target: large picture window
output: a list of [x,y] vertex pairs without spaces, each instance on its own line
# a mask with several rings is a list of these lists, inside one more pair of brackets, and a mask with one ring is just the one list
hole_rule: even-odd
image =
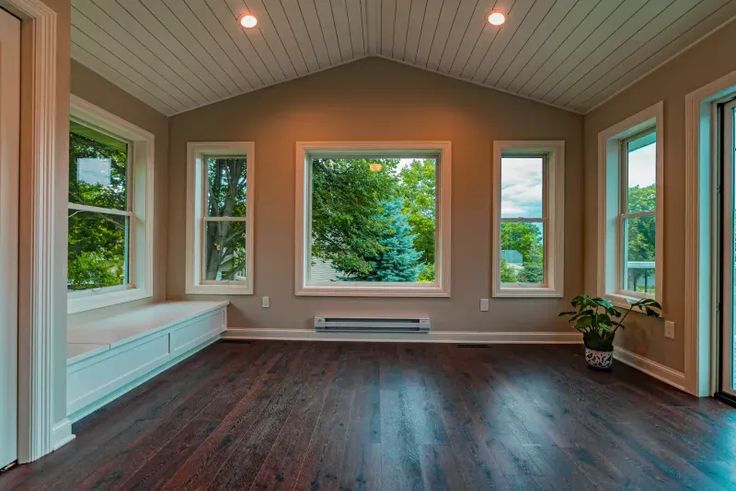
[[68,311],[72,313],[145,298],[152,296],[153,206],[153,153],[154,139],[152,134],[77,97],[72,96],[69,138],[68,251]]
[[449,210],[449,144],[417,143],[326,143],[322,144],[300,144],[298,150],[298,217],[303,217],[298,226],[297,292],[301,294],[330,295],[448,295],[447,280],[449,269],[445,254],[449,254],[448,226]]
[[627,300],[645,298],[661,300],[662,274],[660,263],[662,255],[661,182],[663,170],[663,151],[661,127],[663,104],[658,103],[601,132],[599,136],[599,223],[598,236],[599,242],[598,281],[599,294],[607,296],[619,305],[626,306]]
[[494,175],[496,202],[494,217],[494,263],[493,293],[494,297],[519,296],[563,296],[563,230],[564,142],[496,141],[494,145]]
[[240,294],[252,294],[253,180],[253,164],[254,152],[252,143],[246,142],[189,143],[190,174],[188,241],[187,245],[188,257],[187,265],[188,271],[187,293]]

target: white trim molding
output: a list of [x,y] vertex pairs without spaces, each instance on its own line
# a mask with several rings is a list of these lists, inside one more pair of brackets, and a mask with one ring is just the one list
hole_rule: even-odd
[[[119,212],[131,218],[130,230],[129,259],[130,263],[129,284],[114,287],[68,292],[68,313],[70,314],[153,297],[153,285],[154,227],[155,223],[154,198],[155,136],[150,132],[135,125],[73,94],[70,97],[70,116],[79,123],[106,132],[130,142],[130,166],[128,189],[131,195],[129,212]],[[75,208],[89,211],[110,211],[89,206],[75,204]]]
[[[295,168],[295,292],[296,296],[363,297],[450,297],[451,283],[451,172],[452,166],[451,141],[327,141],[323,142],[296,142]],[[308,282],[308,268],[311,257],[311,167],[310,156],[324,156],[361,156],[367,158],[391,158],[424,156],[437,159],[438,171],[436,175],[436,200],[435,279],[434,283],[387,283],[357,282]]]
[[656,135],[656,185],[655,246],[655,297],[658,302],[663,298],[664,276],[664,188],[664,105],[661,101],[600,132],[598,136],[598,173],[597,258],[596,281],[597,295],[607,297],[617,306],[628,308],[627,299],[639,300],[622,292],[620,282],[622,267],[620,261],[622,252],[619,237],[619,230],[621,167],[621,144],[628,138],[648,129],[654,128]]
[[[254,291],[254,255],[255,179],[255,142],[244,142],[229,141],[225,142],[187,142],[187,225],[186,232],[186,294],[247,295],[252,295]],[[224,156],[241,155],[246,158],[246,210],[245,217],[221,217],[221,220],[245,222],[245,238],[246,272],[244,281],[204,281],[203,260],[205,244],[205,224],[207,201],[207,182],[204,176],[207,171],[203,156]]]
[[[564,294],[564,194],[565,142],[561,140],[539,141],[493,141],[493,171],[492,175],[493,203],[492,226],[492,297],[497,298],[531,298],[552,297],[561,298]],[[501,283],[501,224],[503,220],[501,216],[502,162],[503,157],[529,157],[536,156],[543,158],[543,216],[539,219],[544,225],[544,283],[538,286],[506,285]],[[514,220],[523,221],[523,217]]]
[[711,395],[715,389],[715,368],[717,357],[711,355],[718,349],[715,342],[717,289],[714,284],[716,278],[712,271],[718,265],[714,261],[717,244],[712,240],[716,216],[713,211],[717,197],[713,194],[715,173],[714,168],[717,163],[715,145],[714,104],[728,95],[736,95],[736,70],[686,95],[685,102],[685,141],[686,183],[685,206],[685,295],[685,387],[688,392],[701,397]]
[[59,326],[55,324],[60,306],[55,302],[58,271],[66,269],[54,262],[55,250],[64,246],[56,235],[56,199],[57,103],[57,13],[41,0],[0,0],[2,4],[22,19],[30,31],[31,47],[29,60],[31,81],[23,81],[24,86],[29,87],[28,124],[22,127],[26,135],[28,153],[22,154],[22,164],[29,176],[30,210],[29,214],[28,277],[23,280],[24,288],[20,326],[26,325],[19,333],[19,421],[18,460],[23,463],[35,460],[54,450],[54,380],[59,375],[54,373],[54,347],[58,345]]
[[364,342],[413,342],[436,343],[479,344],[582,344],[582,335],[577,332],[486,332],[464,331],[432,331],[426,334],[354,333],[326,333],[318,332],[313,329],[281,329],[259,328],[228,328],[225,332],[223,339],[230,340],[278,340],[301,341],[341,341]]
[[674,387],[682,391],[686,391],[685,386],[685,374],[650,359],[627,350],[616,345],[614,352],[614,358],[617,360],[650,376]]
[[52,452],[60,448],[75,439],[75,436],[72,432],[72,422],[69,418],[65,418],[61,421],[56,423],[53,428],[52,443]]

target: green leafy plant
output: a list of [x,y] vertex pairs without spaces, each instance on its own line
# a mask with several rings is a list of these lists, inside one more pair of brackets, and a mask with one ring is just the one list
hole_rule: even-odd
[[561,312],[559,317],[568,316],[571,326],[583,334],[585,344],[587,348],[603,351],[611,351],[613,347],[613,342],[616,331],[620,328],[624,328],[624,321],[633,310],[651,317],[659,317],[662,309],[661,305],[653,299],[642,299],[635,301],[626,300],[630,308],[619,310],[610,300],[599,297],[591,297],[587,295],[580,295],[571,300],[571,304],[576,310]]

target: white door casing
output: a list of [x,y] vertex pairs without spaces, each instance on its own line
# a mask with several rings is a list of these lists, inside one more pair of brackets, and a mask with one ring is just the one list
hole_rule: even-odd
[[20,20],[0,8],[0,231],[0,270],[2,274],[0,278],[0,469],[17,459],[18,425],[18,322],[17,299],[18,277],[18,199],[20,92]]

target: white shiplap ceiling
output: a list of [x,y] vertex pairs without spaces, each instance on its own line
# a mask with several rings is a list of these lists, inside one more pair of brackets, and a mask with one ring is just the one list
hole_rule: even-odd
[[[72,57],[167,116],[368,56],[380,56],[568,109],[584,114],[736,15],[736,0],[72,0]],[[485,19],[491,10],[505,11],[509,20],[501,29],[490,26]],[[255,29],[242,29],[236,19],[249,12],[260,20]]]

